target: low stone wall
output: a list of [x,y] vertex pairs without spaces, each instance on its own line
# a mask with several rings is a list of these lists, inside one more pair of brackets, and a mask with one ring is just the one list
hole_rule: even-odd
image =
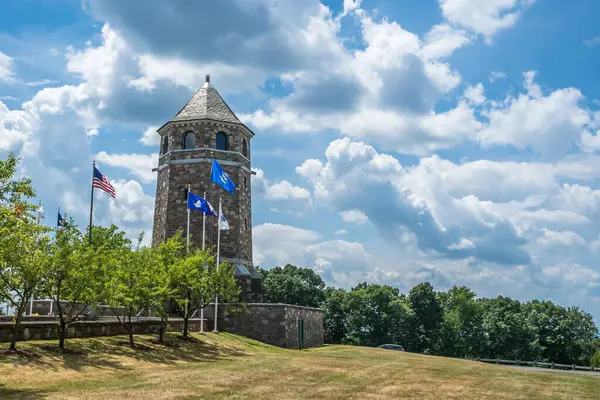
[[[285,304],[257,303],[220,304],[217,327],[219,331],[234,333],[283,348],[299,349],[298,326],[298,319],[302,319],[304,326],[303,347],[307,348],[320,346],[324,344],[323,310],[319,309]],[[107,317],[104,308],[98,308],[99,312],[94,315],[94,320],[82,320],[69,325],[67,334],[67,338],[123,335],[127,334],[127,330],[112,317]],[[58,325],[56,317],[46,316],[25,316],[18,340],[58,339]],[[157,318],[145,317],[136,321],[134,330],[136,334],[158,334],[161,325]],[[12,317],[0,317],[0,342],[10,341],[12,333]],[[204,331],[211,331],[214,326],[214,305],[206,306],[204,313],[205,323]],[[183,331],[183,319],[172,317],[169,328],[170,331]],[[200,318],[190,319],[190,331],[200,331]],[[199,311],[195,316],[200,316]]]
[[[67,338],[77,338],[107,336],[126,335],[128,331],[117,320],[100,320],[98,321],[78,321],[69,325],[67,329]],[[32,340],[57,340],[59,336],[59,328],[57,320],[51,321],[36,321],[26,320],[22,322],[20,332],[18,337],[18,341]],[[160,320],[154,319],[143,319],[133,323],[135,334],[158,334],[161,326]],[[0,342],[8,342],[12,339],[13,327],[13,322],[0,322]],[[171,318],[167,330],[171,332],[183,331],[183,319],[179,318]],[[200,331],[200,319],[189,319],[189,330],[193,332]]]
[[[324,342],[323,310],[315,308],[303,307],[284,304],[258,303],[249,303],[247,304],[220,304],[218,310],[218,321],[217,326],[218,330],[237,334],[280,347],[291,349],[298,349],[298,319],[302,319],[304,323],[304,348],[323,346]],[[214,306],[206,307],[204,315],[209,321],[211,330],[214,326]]]

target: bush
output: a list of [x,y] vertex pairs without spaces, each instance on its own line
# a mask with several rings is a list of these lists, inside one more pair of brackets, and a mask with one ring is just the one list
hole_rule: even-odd
[[595,368],[600,368],[600,350],[597,350],[594,354],[591,359],[591,366]]

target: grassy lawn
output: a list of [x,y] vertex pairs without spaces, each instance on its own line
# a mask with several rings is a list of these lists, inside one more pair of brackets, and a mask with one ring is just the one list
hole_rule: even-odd
[[85,353],[81,355],[63,355],[44,348],[54,342],[19,342],[20,347],[39,354],[40,358],[30,359],[13,356],[0,356],[0,398],[31,399],[204,399],[301,399],[314,398],[337,399],[395,399],[399,398],[436,399],[599,399],[600,377],[593,376],[526,371],[472,362],[359,347],[332,346],[302,351],[284,350],[234,335],[222,334],[195,335],[202,343],[188,343],[169,337],[181,347],[161,347],[150,342],[153,337],[138,336],[138,342],[150,348],[145,350],[133,350],[117,344],[123,337],[69,340],[66,345]]

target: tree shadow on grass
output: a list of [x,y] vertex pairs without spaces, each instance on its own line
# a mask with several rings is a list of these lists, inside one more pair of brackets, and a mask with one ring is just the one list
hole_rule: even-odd
[[133,360],[166,365],[184,362],[211,362],[230,359],[234,357],[249,356],[246,352],[238,348],[208,342],[197,337],[197,343],[178,340],[174,334],[168,334],[166,340],[171,343],[177,343],[178,346],[165,346],[154,343],[157,337],[146,335],[136,335],[135,340],[137,344],[143,346],[143,350],[122,345],[126,337],[122,336],[105,337],[99,338],[71,339],[67,340],[66,346],[81,354],[64,353],[48,348],[52,342],[43,342],[29,343],[25,345],[29,351],[37,353],[44,356],[38,359],[22,360],[19,364],[39,365],[45,368],[57,369],[60,367],[78,371],[88,368],[131,370],[135,367],[125,365]]
[[17,399],[28,400],[41,399],[46,398],[45,391],[37,389],[19,389],[7,388],[4,384],[0,384],[0,399]]

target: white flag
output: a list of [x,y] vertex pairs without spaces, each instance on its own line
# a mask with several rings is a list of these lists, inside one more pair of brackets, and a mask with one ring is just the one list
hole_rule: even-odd
[[45,219],[45,213],[43,207],[40,202],[40,204],[38,210],[38,216],[39,220],[41,220]]
[[222,211],[221,204],[219,206],[219,230],[229,230],[229,225],[227,220],[225,216]]

